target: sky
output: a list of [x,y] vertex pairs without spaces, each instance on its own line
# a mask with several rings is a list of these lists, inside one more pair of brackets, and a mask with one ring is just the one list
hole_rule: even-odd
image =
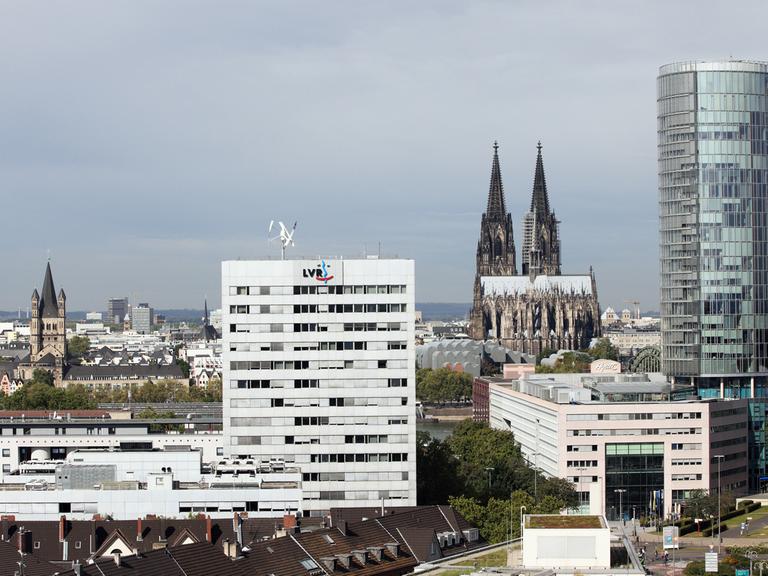
[[493,141],[497,139],[508,209],[512,214],[520,262],[522,218],[530,202],[537,143],[541,139],[550,201],[561,222],[563,273],[596,272],[601,306],[625,307],[625,300],[639,300],[644,310],[658,309],[658,262],[655,79],[660,65],[674,61],[730,58],[765,59],[765,2],[653,1],[393,1],[77,0],[0,2],[0,310],[26,309],[33,287],[40,287],[49,253],[56,285],[66,290],[69,310],[104,310],[107,297],[124,296],[162,308],[201,307],[206,294],[214,308],[220,300],[220,261],[280,255],[278,246],[267,243],[269,220],[298,221],[293,256],[352,256],[378,252],[416,259],[417,302],[471,302],[476,246],[488,191]]

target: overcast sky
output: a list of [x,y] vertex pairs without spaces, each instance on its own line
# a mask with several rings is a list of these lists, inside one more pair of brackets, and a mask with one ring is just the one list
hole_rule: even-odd
[[765,2],[646,1],[512,2],[234,1],[157,0],[29,2],[0,0],[0,309],[27,307],[32,289],[41,285],[49,249],[57,288],[65,288],[70,310],[104,309],[106,297],[126,295],[162,308],[201,307],[204,294],[218,306],[221,260],[276,255],[280,251],[265,242],[269,220],[299,221],[294,255],[359,254],[378,251],[416,259],[418,301],[470,302],[476,245],[488,188],[493,140],[498,138],[504,185],[519,252],[523,215],[530,201],[537,141],[541,139],[551,204],[560,218],[564,273],[583,273],[594,266],[602,308],[638,298],[644,310],[658,307],[655,79],[659,65],[676,60],[736,58],[765,59]]

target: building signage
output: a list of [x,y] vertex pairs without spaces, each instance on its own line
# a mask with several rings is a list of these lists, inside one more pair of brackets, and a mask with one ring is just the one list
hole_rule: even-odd
[[705,555],[705,572],[710,573],[718,573],[718,552],[706,552]]
[[325,259],[321,259],[317,261],[303,260],[294,262],[294,277],[296,285],[318,286],[342,284],[343,272],[343,261],[333,261]]
[[323,260],[315,267],[303,268],[302,274],[304,278],[314,278],[317,282],[321,282],[327,284],[329,280],[333,280],[334,276],[330,270],[332,265]]
[[665,526],[663,529],[663,549],[679,548],[679,527],[675,526]]
[[749,569],[736,569],[735,572],[735,576],[750,576],[750,572]]

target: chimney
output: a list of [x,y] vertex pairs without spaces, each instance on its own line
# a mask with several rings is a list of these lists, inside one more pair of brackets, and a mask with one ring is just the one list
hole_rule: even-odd
[[368,546],[367,549],[372,559],[373,559],[377,562],[382,562],[383,547],[377,546]]
[[236,559],[240,557],[240,553],[241,547],[236,541],[232,543],[227,537],[223,541],[223,549],[225,554],[232,559]]
[[58,532],[59,542],[64,542],[66,535],[66,515],[61,515],[59,522],[59,528]]
[[114,561],[116,566],[119,567],[121,566],[121,554],[118,550],[113,553]]
[[212,521],[210,516],[209,514],[206,518],[206,539],[208,543],[212,543],[213,536],[212,531]]
[[290,531],[297,526],[297,520],[295,516],[290,514],[283,515],[283,527],[288,531]]
[[323,557],[319,559],[328,571],[332,573],[336,570],[336,557]]
[[387,543],[384,545],[388,552],[396,559],[399,555],[399,543],[393,542],[391,543]]
[[18,531],[18,548],[20,553],[26,554],[30,553],[30,549],[29,542],[31,534],[30,531],[25,530],[24,527],[20,527]]
[[340,553],[335,556],[340,564],[344,569],[349,569],[352,555],[348,553]]
[[137,542],[141,542],[143,539],[143,531],[142,520],[141,518],[137,518],[137,534],[136,538]]
[[234,512],[233,519],[233,525],[236,541],[238,546],[242,547],[243,543],[242,528],[242,519],[238,512]]
[[340,520],[338,521],[338,525],[337,527],[341,534],[345,536],[347,536],[348,535],[347,524],[346,520]]
[[355,550],[352,550],[352,553],[357,560],[364,566],[366,565],[368,558],[368,554],[367,550],[363,549],[359,549]]
[[73,564],[73,568],[74,576],[82,576],[81,565],[79,561],[79,560]]

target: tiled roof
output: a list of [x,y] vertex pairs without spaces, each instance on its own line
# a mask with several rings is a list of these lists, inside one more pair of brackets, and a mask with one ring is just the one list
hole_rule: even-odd
[[[68,543],[67,560],[85,562],[115,531],[120,530],[139,552],[148,552],[154,549],[156,544],[173,543],[186,528],[201,542],[207,542],[207,519],[141,519],[142,539],[137,541],[138,520],[122,521],[94,520],[65,520],[65,537]],[[63,561],[63,546],[59,539],[59,521],[19,521],[1,520],[0,525],[0,538],[13,542],[17,541],[19,528],[23,527],[30,535],[31,542],[39,543],[39,548],[32,547],[31,553],[38,559],[49,561]],[[232,519],[211,519],[212,544],[219,546],[224,538],[235,539]],[[272,519],[244,519],[243,525],[244,539],[247,534],[258,534],[259,538],[267,534],[266,530],[257,528],[268,521],[271,536]]]
[[[0,541],[0,573],[4,576],[14,574],[19,568],[17,564],[21,559],[17,546],[8,541]],[[29,555],[25,555],[24,560],[25,565],[24,572],[25,576],[50,576],[60,568],[47,562],[41,561]]]
[[[405,546],[375,522],[359,522],[341,528],[329,528],[296,534],[255,544],[245,555],[243,566],[249,574],[284,576],[357,575],[361,576],[396,575],[408,572],[419,563]],[[384,545],[397,543],[399,551],[395,554]]]
[[[135,556],[121,557],[119,567],[113,557],[105,557],[92,564],[81,565],[81,576],[247,576],[241,568],[242,560],[233,560],[226,556],[220,547],[201,542],[177,547],[160,549]],[[75,576],[74,570],[61,571],[59,576]]]

